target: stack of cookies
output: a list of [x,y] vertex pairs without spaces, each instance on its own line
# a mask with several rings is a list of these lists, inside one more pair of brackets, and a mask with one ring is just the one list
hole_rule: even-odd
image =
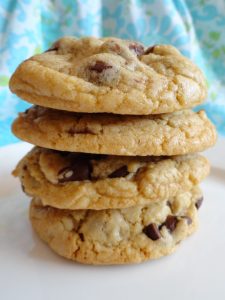
[[35,231],[55,252],[65,257],[82,263],[93,264],[114,264],[135,263],[157,258],[172,253],[180,242],[196,230],[198,221],[198,211],[203,199],[202,193],[198,185],[208,175],[210,167],[207,159],[197,153],[215,144],[216,138],[216,130],[203,111],[195,112],[189,109],[203,102],[207,93],[204,77],[200,70],[188,59],[172,46],[158,45],[145,49],[140,43],[112,38],[88,38],[76,39],[69,36],[59,40],[43,54],[36,55],[25,61],[17,68],[10,81],[10,90],[23,99],[36,105],[20,114],[13,124],[12,129],[15,135],[23,140],[36,145],[17,165],[14,175],[19,177],[24,191],[33,198],[30,207],[30,220]]

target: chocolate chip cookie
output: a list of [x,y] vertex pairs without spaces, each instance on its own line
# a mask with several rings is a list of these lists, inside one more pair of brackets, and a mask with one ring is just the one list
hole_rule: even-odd
[[206,98],[207,93],[205,80],[201,71],[189,59],[185,57],[175,48],[169,45],[157,45],[146,48],[138,42],[123,40],[116,38],[97,38],[91,37],[78,39],[71,37],[64,37],[56,42],[48,51],[25,60],[17,69],[10,80],[10,88],[12,92],[31,103],[47,107],[77,112],[103,112],[120,114],[141,115],[168,113],[198,105]]
[[117,155],[138,155],[142,156],[151,155],[157,156],[162,155],[179,155],[201,151],[215,144],[216,138],[216,132],[215,128],[206,115],[204,111],[194,112],[190,110],[186,110],[170,114],[165,114],[154,116],[125,116],[109,114],[79,114],[34,106],[26,112],[19,115],[12,127],[13,133],[18,137],[30,143],[40,146],[53,149],[75,152],[82,152]]
[[[158,258],[173,253],[179,243],[196,230],[198,221],[196,203],[202,199],[202,194],[198,187],[194,187],[192,191],[170,198],[170,203],[166,200],[150,204],[146,206],[138,206],[121,209],[93,210],[62,210],[50,207],[44,207],[39,199],[33,200],[30,207],[30,218],[34,229],[40,237],[43,240],[58,254],[72,260],[87,264],[115,264],[138,263],[146,260]],[[175,202],[179,203],[178,207]],[[186,201],[182,201],[183,197]]]
[[30,205],[30,220],[35,231],[57,254],[72,260],[87,264],[117,264],[138,263],[173,253],[179,243],[196,230],[198,221],[197,212],[204,200],[198,185],[209,173],[210,167],[207,159],[196,153],[214,145],[216,141],[216,130],[204,111],[194,112],[189,109],[203,102],[207,95],[205,78],[197,66],[171,45],[157,45],[146,47],[137,42],[115,38],[82,38],[64,37],[54,43],[51,48],[22,62],[11,77],[9,84],[11,91],[23,99],[36,105],[19,115],[12,125],[12,131],[19,138],[36,146],[22,158],[12,173],[20,179],[23,191],[33,199]]
[[196,154],[187,156],[171,157],[130,157],[83,154],[64,152],[35,147],[32,151],[25,156],[19,163],[14,172],[14,175],[20,178],[24,191],[31,196],[42,199],[43,205],[48,205],[62,209],[102,209],[130,207],[136,205],[146,205],[153,202],[167,200],[181,192],[188,191],[201,182],[209,174],[209,163],[204,157]]

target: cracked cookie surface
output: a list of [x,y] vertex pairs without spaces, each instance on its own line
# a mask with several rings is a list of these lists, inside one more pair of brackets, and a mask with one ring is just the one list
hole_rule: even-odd
[[71,37],[64,37],[56,42],[48,51],[25,60],[17,69],[10,80],[10,89],[21,98],[34,104],[64,110],[79,112],[102,112],[122,114],[145,115],[152,114],[167,113],[195,106],[203,102],[207,94],[205,79],[202,73],[195,64],[185,57],[175,48],[169,45],[157,45],[147,48],[134,41],[128,41],[115,38],[96,38],[92,37],[79,39]]
[[180,195],[171,199],[169,205],[167,200],[145,206],[136,206],[131,208],[102,210],[98,211],[94,210],[60,210],[55,208],[42,206],[40,199],[33,200],[30,207],[30,217],[33,228],[37,233],[56,253],[69,259],[88,264],[114,264],[137,263],[150,259],[155,259],[173,252],[181,241],[196,230],[197,226],[197,205],[198,199],[202,199],[202,194],[198,187],[194,187],[192,191]]
[[34,106],[24,113],[21,113],[18,118],[14,121],[12,128],[14,134],[21,139],[33,144],[43,147],[65,151],[120,155],[153,155],[157,156],[164,155],[180,155],[202,151],[216,143],[216,131],[214,126],[207,117],[203,110],[197,113],[190,110],[186,110],[170,114],[166,114],[154,116],[129,116],[98,114],[80,114],[43,108],[38,106]]
[[171,157],[127,157],[69,153],[35,147],[19,163],[13,173],[20,178],[24,191],[33,197],[41,198],[43,204],[63,209],[95,209],[120,208],[129,207],[140,204],[144,205],[150,203],[164,200],[177,195],[182,191],[188,191],[201,182],[209,173],[209,164],[206,158],[196,154],[187,156]]

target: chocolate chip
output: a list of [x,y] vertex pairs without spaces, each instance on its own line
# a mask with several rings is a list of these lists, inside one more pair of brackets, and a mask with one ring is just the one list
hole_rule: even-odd
[[113,172],[107,177],[112,178],[124,177],[128,175],[129,173],[127,169],[127,166],[123,166]]
[[79,236],[82,242],[84,242],[84,237],[83,233],[79,233]]
[[114,52],[119,53],[121,51],[121,47],[114,41],[112,41],[108,43],[109,49],[113,51]]
[[24,113],[24,114],[28,114],[28,112],[29,112],[31,108],[29,108],[25,110]]
[[108,64],[105,62],[98,60],[93,63],[92,64],[87,66],[87,72],[85,73],[89,81],[99,85],[116,86],[120,78],[120,67],[114,64],[115,65]]
[[52,47],[50,48],[43,52],[47,53],[45,52],[57,51],[59,49],[56,47]]
[[59,41],[55,41],[57,42],[53,43],[51,47],[45,51],[45,53],[48,52],[53,51],[57,51],[58,50],[60,46],[60,42]]
[[72,181],[76,181],[89,180],[91,177],[91,166],[89,160],[79,159],[78,160],[74,162],[71,166],[65,168],[59,171],[58,175],[58,179],[59,183],[69,182]]
[[160,227],[160,229],[164,226],[166,226],[168,230],[172,233],[175,229],[178,222],[178,220],[176,216],[169,215],[166,220]]
[[150,239],[154,241],[160,239],[161,237],[161,235],[159,230],[156,224],[154,223],[152,223],[150,224],[143,229],[143,233],[147,235]]
[[145,50],[144,55],[146,55],[154,52],[154,48],[158,45],[154,45],[154,46],[149,47]]
[[107,69],[111,69],[112,67],[113,66],[109,65],[102,61],[98,60],[97,60],[94,65],[89,66],[89,70],[92,71],[96,71],[94,72],[100,73],[105,70]]
[[195,205],[198,210],[201,206],[203,202],[203,196],[201,197],[196,201]]
[[139,56],[143,54],[144,52],[144,46],[138,43],[137,43],[133,42],[135,43],[130,43],[129,45],[129,49],[136,53],[137,56]]
[[27,165],[24,165],[23,168],[24,171],[28,170],[27,169]]
[[188,225],[190,225],[192,223],[192,219],[188,216],[182,216],[182,218],[186,220]]

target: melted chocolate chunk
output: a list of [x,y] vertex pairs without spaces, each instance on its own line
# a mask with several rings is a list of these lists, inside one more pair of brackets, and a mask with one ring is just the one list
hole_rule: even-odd
[[201,197],[196,201],[195,205],[198,210],[201,206],[203,202],[203,196]]
[[58,40],[57,42],[53,43],[51,47],[45,51],[45,53],[48,52],[53,51],[57,51],[58,50],[60,45],[58,44],[60,44]]
[[82,242],[84,242],[84,237],[83,233],[79,233],[79,236]]
[[114,86],[118,83],[120,76],[120,68],[114,64],[115,65],[112,65],[100,60],[98,60],[93,63],[92,64],[87,66],[87,70],[86,75],[87,76],[89,81],[99,85],[103,85]]
[[78,158],[72,165],[63,169],[59,171],[58,175],[58,179],[59,183],[69,182],[71,181],[75,181],[90,180],[91,178],[91,165],[89,161],[88,160],[80,159]]
[[172,233],[175,229],[178,222],[178,220],[176,216],[169,215],[166,220],[160,227],[160,229],[164,226],[166,226],[168,230]]
[[96,71],[94,72],[100,73],[105,70],[107,69],[111,69],[112,67],[113,66],[106,64],[108,63],[102,62],[104,61],[97,60],[94,65],[90,66],[89,65],[89,70],[92,71]]
[[161,235],[159,230],[156,224],[154,223],[152,223],[150,224],[143,229],[143,233],[147,235],[148,237],[149,238],[154,241],[157,240],[161,238]]
[[29,112],[31,108],[26,109],[23,113],[25,114],[29,114],[27,113]]
[[115,51],[113,52],[119,53],[121,51],[121,47],[115,42],[111,42],[110,45],[110,50]]
[[141,55],[144,54],[144,46],[138,43],[133,42],[135,43],[130,43],[129,45],[129,49],[136,53],[138,57],[139,56]]
[[112,178],[124,177],[128,175],[129,173],[127,169],[127,166],[124,166],[120,167],[120,168],[116,170],[107,177]]
[[144,55],[146,55],[154,52],[154,47],[155,49],[156,45],[149,47],[145,50]]
[[47,53],[45,52],[57,51],[59,49],[56,47],[52,47],[50,48],[43,52]]

